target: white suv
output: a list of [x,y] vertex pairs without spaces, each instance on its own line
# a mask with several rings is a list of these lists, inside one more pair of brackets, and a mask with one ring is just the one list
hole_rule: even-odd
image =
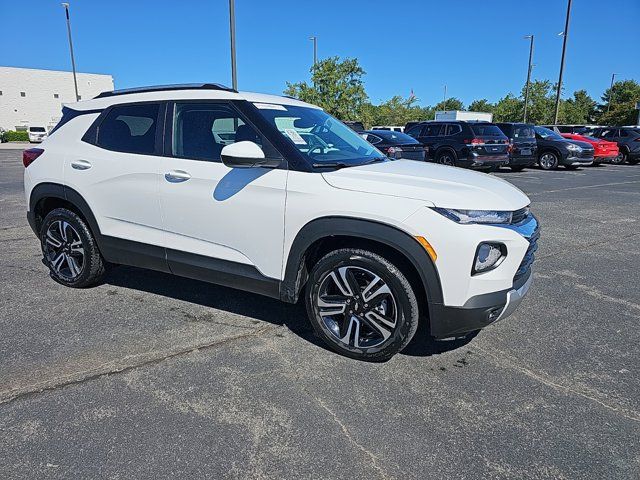
[[464,336],[511,314],[528,290],[538,234],[537,220],[529,211],[529,198],[511,184],[487,174],[428,163],[389,159],[345,125],[317,107],[290,98],[234,91],[214,83],[105,92],[94,99],[64,107],[63,118],[40,147],[24,151],[25,183],[29,222],[41,241],[44,258],[54,280],[74,288],[98,283],[108,264],[127,264],[207,281],[294,302],[303,296],[314,331],[332,348],[345,355],[364,360],[386,360],[408,344],[421,320],[436,339]]

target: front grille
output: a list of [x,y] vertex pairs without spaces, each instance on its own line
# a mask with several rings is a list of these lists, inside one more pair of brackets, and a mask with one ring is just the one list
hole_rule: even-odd
[[581,152],[580,157],[581,158],[592,158],[594,155],[594,150],[592,149],[585,149]]
[[524,207],[524,208],[517,210],[513,212],[511,224],[517,224],[521,222],[527,218],[529,214],[529,207]]
[[537,243],[540,236],[540,230],[538,226],[531,235],[531,236],[527,238],[530,244],[520,265],[514,277],[514,282],[521,278],[528,272],[535,259],[535,253],[538,247]]

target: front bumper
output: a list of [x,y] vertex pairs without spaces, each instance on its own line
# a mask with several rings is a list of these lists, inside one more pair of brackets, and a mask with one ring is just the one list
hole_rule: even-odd
[[562,165],[579,166],[588,166],[594,163],[594,159],[593,155],[587,156],[578,156],[570,155],[562,159],[561,163]]
[[510,316],[518,307],[527,293],[532,283],[532,274],[530,269],[527,274],[513,284],[513,288],[503,291],[480,295],[471,298],[461,307],[452,307],[444,305],[431,305],[431,313],[434,317],[431,323],[431,335],[438,339],[460,336],[484,328],[489,325]]

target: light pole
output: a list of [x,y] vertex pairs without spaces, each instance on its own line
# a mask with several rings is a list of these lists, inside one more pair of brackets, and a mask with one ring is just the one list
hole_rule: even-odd
[[447,91],[447,85],[444,85],[443,105],[443,108],[446,110]]
[[314,67],[317,63],[317,36],[312,36],[308,38],[313,42],[313,65]]
[[229,0],[230,24],[230,35],[231,53],[232,87],[236,91],[238,87],[237,82],[236,57],[236,50],[235,27],[235,0]]
[[61,5],[65,8],[67,28],[68,32],[68,37],[72,67],[74,84],[75,89],[76,101],[80,100],[76,75],[76,71],[72,39],[70,22],[69,7],[69,3],[62,3]]
[[610,110],[610,109],[613,97],[613,88],[614,84],[615,76],[619,74],[616,73],[613,73],[611,79],[611,83],[609,93],[609,99],[607,107],[607,114]]
[[530,81],[532,69],[532,63],[534,47],[534,35],[528,35],[523,38],[530,39],[529,59],[528,64],[528,71],[525,90],[525,96],[524,111],[523,122],[526,123],[527,119],[528,102],[529,94]]
[[566,15],[565,28],[563,34],[563,43],[560,68],[559,77],[557,88],[555,107],[554,122],[554,126],[558,121],[560,99],[562,84],[563,74],[565,59],[566,48],[569,31],[571,8],[572,4],[572,0],[568,0],[567,12]]

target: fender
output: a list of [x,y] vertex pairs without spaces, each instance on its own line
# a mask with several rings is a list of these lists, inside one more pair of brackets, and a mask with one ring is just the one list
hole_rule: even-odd
[[421,245],[407,233],[395,227],[375,221],[344,217],[323,217],[309,222],[299,231],[293,242],[289,253],[285,270],[285,277],[281,284],[280,295],[281,300],[292,303],[296,302],[302,286],[302,267],[305,254],[311,245],[320,239],[335,236],[348,236],[376,241],[393,248],[406,257],[419,274],[429,305],[443,303],[442,289],[437,270],[431,259]]
[[99,247],[101,248],[103,243],[103,238],[101,234],[96,220],[89,206],[82,196],[76,191],[63,185],[54,183],[40,183],[33,188],[30,197],[28,217],[29,217],[29,222],[36,235],[40,235],[37,229],[37,222],[35,210],[37,205],[42,199],[49,198],[58,198],[67,201],[75,206],[86,220],[91,230],[95,237]]

